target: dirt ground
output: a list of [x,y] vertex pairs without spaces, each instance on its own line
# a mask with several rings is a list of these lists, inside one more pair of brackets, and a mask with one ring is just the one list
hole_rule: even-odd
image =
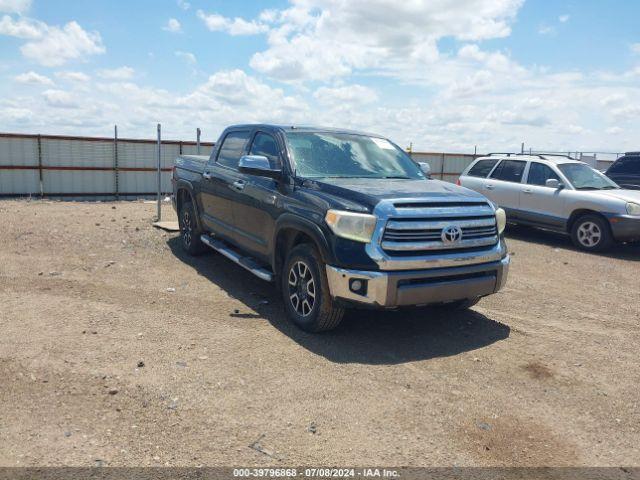
[[[621,246],[606,255],[580,253],[562,236],[525,229],[511,229],[508,240],[513,262],[507,288],[466,313],[431,311],[350,313],[337,332],[320,335],[305,334],[286,322],[276,290],[213,252],[195,260],[182,254],[176,234],[159,231],[150,226],[156,207],[148,203],[82,203],[2,201],[0,207],[0,466],[145,466],[149,465],[468,466],[475,465],[640,466],[640,246]],[[164,205],[165,214],[173,216],[170,205]]]

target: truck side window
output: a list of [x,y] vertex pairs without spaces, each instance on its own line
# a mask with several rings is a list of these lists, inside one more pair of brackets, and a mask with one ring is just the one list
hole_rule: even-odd
[[467,176],[486,178],[493,168],[498,161],[496,158],[491,160],[480,160],[471,168],[467,174]]
[[521,183],[523,174],[526,164],[524,161],[508,160],[503,160],[490,177],[495,179],[510,182]]
[[246,144],[250,135],[250,131],[234,131],[236,132],[231,132],[225,136],[218,155],[217,162],[221,165],[235,169],[237,169],[240,158],[244,152]]
[[531,185],[544,186],[546,185],[546,180],[551,179],[555,179],[560,181],[560,179],[553,170],[546,165],[536,162],[532,162],[530,166],[527,183]]
[[271,135],[260,132],[255,136],[250,152],[251,155],[261,155],[267,157],[269,160],[272,168],[280,168],[281,164],[278,145],[275,139]]

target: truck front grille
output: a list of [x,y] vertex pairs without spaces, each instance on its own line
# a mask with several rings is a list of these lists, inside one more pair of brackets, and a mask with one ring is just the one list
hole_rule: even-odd
[[[382,237],[381,247],[390,255],[404,255],[431,254],[444,250],[450,252],[467,251],[481,249],[494,245],[499,241],[495,216],[492,208],[486,203],[473,202],[468,204],[458,203],[449,205],[441,203],[433,204],[406,204],[396,205],[396,211],[409,214],[405,216],[399,216],[389,219]],[[442,234],[448,230],[454,232],[453,239]]]

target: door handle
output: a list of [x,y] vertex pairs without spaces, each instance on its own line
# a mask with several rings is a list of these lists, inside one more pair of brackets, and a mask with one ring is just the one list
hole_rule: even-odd
[[211,173],[207,172],[204,172],[202,175],[202,176],[205,180],[209,181],[213,178],[212,177]]
[[533,193],[531,189],[524,189],[523,192],[525,194],[531,194]]
[[245,185],[245,182],[241,180],[239,180],[235,182],[234,181],[233,186],[234,188],[240,191],[244,189]]
[[489,190],[492,190],[496,187],[492,184],[485,184],[485,188]]

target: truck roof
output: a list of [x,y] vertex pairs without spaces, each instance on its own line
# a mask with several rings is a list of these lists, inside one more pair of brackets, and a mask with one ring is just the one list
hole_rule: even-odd
[[382,135],[372,133],[341,128],[317,126],[299,125],[264,124],[237,124],[229,126],[226,130],[237,129],[253,129],[260,128],[273,131],[281,131],[282,133],[293,132],[303,132],[307,133],[311,132],[340,133],[369,136],[384,138]]

